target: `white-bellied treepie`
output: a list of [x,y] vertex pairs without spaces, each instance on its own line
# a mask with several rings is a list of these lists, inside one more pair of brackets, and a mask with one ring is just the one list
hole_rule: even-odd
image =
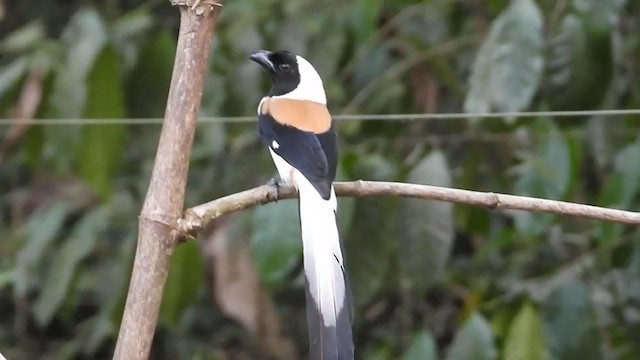
[[337,140],[332,119],[326,105],[326,97],[321,78],[313,66],[303,57],[284,51],[268,51],[260,50],[249,57],[266,69],[271,76],[272,86],[268,95],[261,100],[258,106],[258,127],[261,140],[268,147],[281,179],[295,186],[299,193],[299,210],[303,247],[303,255],[306,284],[306,308],[310,347],[310,358],[314,360],[351,360],[354,356],[352,333],[352,299],[347,273],[345,268],[336,220],[337,202],[333,186],[337,164]]

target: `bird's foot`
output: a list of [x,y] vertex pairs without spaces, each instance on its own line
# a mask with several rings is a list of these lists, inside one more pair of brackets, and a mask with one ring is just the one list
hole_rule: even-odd
[[275,178],[271,178],[268,182],[267,185],[274,187],[275,187],[276,191],[276,196],[275,200],[276,202],[279,200],[280,196],[280,181]]
[[195,1],[190,9],[195,10],[199,5],[204,4],[209,5],[212,7],[216,6],[221,7],[223,7],[224,6],[220,3],[214,0],[195,0]]
[[288,184],[289,183],[281,179],[279,180],[275,178],[271,178],[268,182],[267,185],[275,187],[276,191],[276,196],[275,201],[277,202],[280,198],[280,188],[283,186]]

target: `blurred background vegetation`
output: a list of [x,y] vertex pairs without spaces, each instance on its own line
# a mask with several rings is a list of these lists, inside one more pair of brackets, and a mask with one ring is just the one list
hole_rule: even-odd
[[[110,359],[122,311],[137,234],[137,218],[146,189],[160,128],[157,123],[133,124],[125,119],[162,117],[171,74],[179,15],[166,0],[0,0],[0,116],[11,120],[0,125],[0,350],[9,359]],[[247,56],[254,49],[288,49],[310,58],[324,78],[332,113],[366,114],[617,109],[640,108],[640,2],[621,0],[542,0],[320,1],[230,0],[225,3],[216,33],[201,116],[252,116],[269,82]],[[483,209],[425,201],[375,198],[340,200],[340,225],[356,300],[355,334],[358,359],[636,359],[640,357],[640,236],[638,228],[565,217]],[[631,210],[640,208],[640,123],[635,115],[564,118],[540,117],[455,120],[339,121],[341,153],[339,178],[405,181],[574,201]],[[152,359],[301,359],[307,347],[296,202],[284,201],[218,220],[200,239],[181,245],[174,256],[152,353]],[[214,120],[200,124],[191,163],[187,206],[267,182],[276,172],[267,153],[258,142],[254,123]],[[76,119],[118,119],[91,123],[34,125],[30,118],[53,119],[61,123]]]

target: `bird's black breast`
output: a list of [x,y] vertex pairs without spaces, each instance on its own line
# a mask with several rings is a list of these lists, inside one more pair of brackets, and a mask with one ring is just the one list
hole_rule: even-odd
[[335,177],[337,158],[337,152],[335,132],[331,129],[325,133],[316,135],[315,133],[300,130],[291,126],[280,124],[270,114],[260,114],[258,118],[258,128],[262,142],[305,176],[325,200],[329,199],[331,194],[331,185]]

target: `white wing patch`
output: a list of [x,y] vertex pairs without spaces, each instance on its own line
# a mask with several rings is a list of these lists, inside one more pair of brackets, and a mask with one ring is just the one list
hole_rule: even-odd
[[273,140],[271,146],[274,149],[278,149],[280,147],[279,143],[275,140]]

